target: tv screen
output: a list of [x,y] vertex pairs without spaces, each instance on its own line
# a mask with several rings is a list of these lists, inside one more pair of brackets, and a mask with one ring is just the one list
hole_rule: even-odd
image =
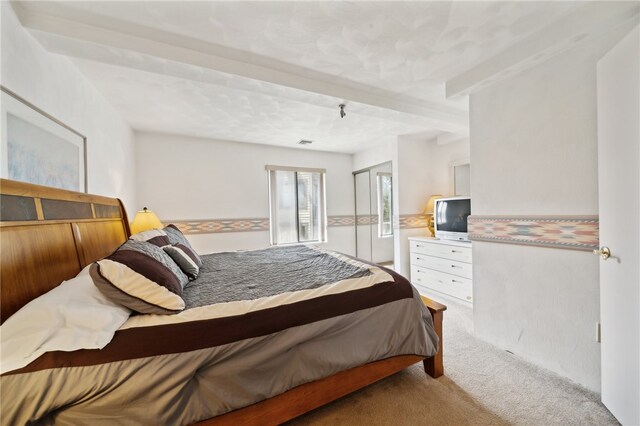
[[467,233],[467,219],[471,212],[471,202],[470,198],[463,198],[459,199],[449,199],[437,200],[435,214],[436,231],[452,232]]

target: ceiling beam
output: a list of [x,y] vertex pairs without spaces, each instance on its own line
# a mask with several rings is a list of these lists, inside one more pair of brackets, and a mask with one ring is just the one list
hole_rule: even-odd
[[615,27],[630,20],[637,20],[640,9],[640,4],[636,2],[587,2],[570,12],[565,16],[472,68],[447,81],[445,86],[446,98],[454,98],[461,95],[468,95],[495,82],[519,73],[570,49],[588,38],[610,30]]
[[[427,102],[390,93],[383,93],[380,89],[345,81],[335,77],[297,67],[247,52],[243,52],[184,36],[81,12],[65,5],[48,2],[22,2],[13,5],[22,25],[37,32],[52,34],[48,48],[58,53],[96,61],[95,55],[88,47],[102,46],[110,50],[117,59],[109,62],[113,65],[135,67],[135,60],[131,54],[137,54],[205,70],[210,70],[290,88],[312,94],[318,94],[356,103],[425,119],[436,129],[451,132],[465,132],[468,127],[468,113],[434,102]],[[67,48],[74,43],[64,43],[64,39],[85,43],[84,47]],[[168,70],[157,68],[151,71],[169,74]],[[127,52],[131,56],[127,62]],[[106,56],[101,59],[107,62]]]
[[[35,30],[31,30],[31,34],[51,53],[60,54],[80,61],[77,65],[82,69],[82,61],[106,64],[107,66],[127,68],[132,70],[158,74],[164,76],[187,80],[192,82],[231,88],[249,95],[259,95],[306,104],[338,111],[338,105],[346,102],[342,99],[321,94],[292,89],[283,90],[281,86],[264,82],[257,84],[256,80],[208,69],[196,68],[187,64],[166,61],[161,59],[133,52],[126,52],[112,48]],[[362,104],[351,101],[346,103],[349,114],[354,114],[426,128],[432,128],[445,127],[428,116],[421,116],[408,114],[367,104]]]

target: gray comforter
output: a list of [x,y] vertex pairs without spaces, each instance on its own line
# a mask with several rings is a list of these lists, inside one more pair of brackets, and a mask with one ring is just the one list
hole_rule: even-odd
[[[430,314],[411,285],[397,274],[335,254],[309,249],[284,248],[258,252],[228,253],[206,256],[202,277],[192,283],[185,293],[191,308],[176,316],[133,316],[104,349],[47,353],[24,368],[4,374],[0,379],[2,390],[2,424],[25,424],[31,422],[66,424],[188,424],[246,406],[281,393],[296,386],[366,363],[398,355],[434,356],[438,345]],[[203,306],[200,300],[204,298],[219,297],[218,303]]]
[[325,252],[301,245],[250,251],[227,252],[203,256],[203,266],[198,279],[187,286],[183,295],[187,308],[243,300],[251,300],[283,293],[317,288],[323,285],[346,279],[362,277],[372,273],[367,268],[347,263]]

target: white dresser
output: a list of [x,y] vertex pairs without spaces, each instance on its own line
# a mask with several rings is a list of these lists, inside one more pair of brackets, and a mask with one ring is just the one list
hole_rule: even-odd
[[411,281],[420,291],[441,293],[472,303],[472,250],[470,242],[449,241],[432,238],[423,238],[414,237],[409,238],[411,263]]

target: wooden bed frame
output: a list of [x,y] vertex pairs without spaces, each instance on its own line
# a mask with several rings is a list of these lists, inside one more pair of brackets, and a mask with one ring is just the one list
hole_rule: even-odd
[[[0,322],[4,321],[28,302],[78,274],[85,266],[109,254],[131,235],[126,212],[120,200],[111,198],[57,189],[3,179],[0,180]],[[445,305],[423,298],[433,317],[436,332],[440,338],[439,351],[434,357],[400,356],[359,366],[313,382],[302,385],[264,401],[199,423],[203,425],[238,424],[278,424],[294,418],[395,373],[415,363],[423,361],[426,373],[435,378],[444,374],[442,354],[442,319]]]

